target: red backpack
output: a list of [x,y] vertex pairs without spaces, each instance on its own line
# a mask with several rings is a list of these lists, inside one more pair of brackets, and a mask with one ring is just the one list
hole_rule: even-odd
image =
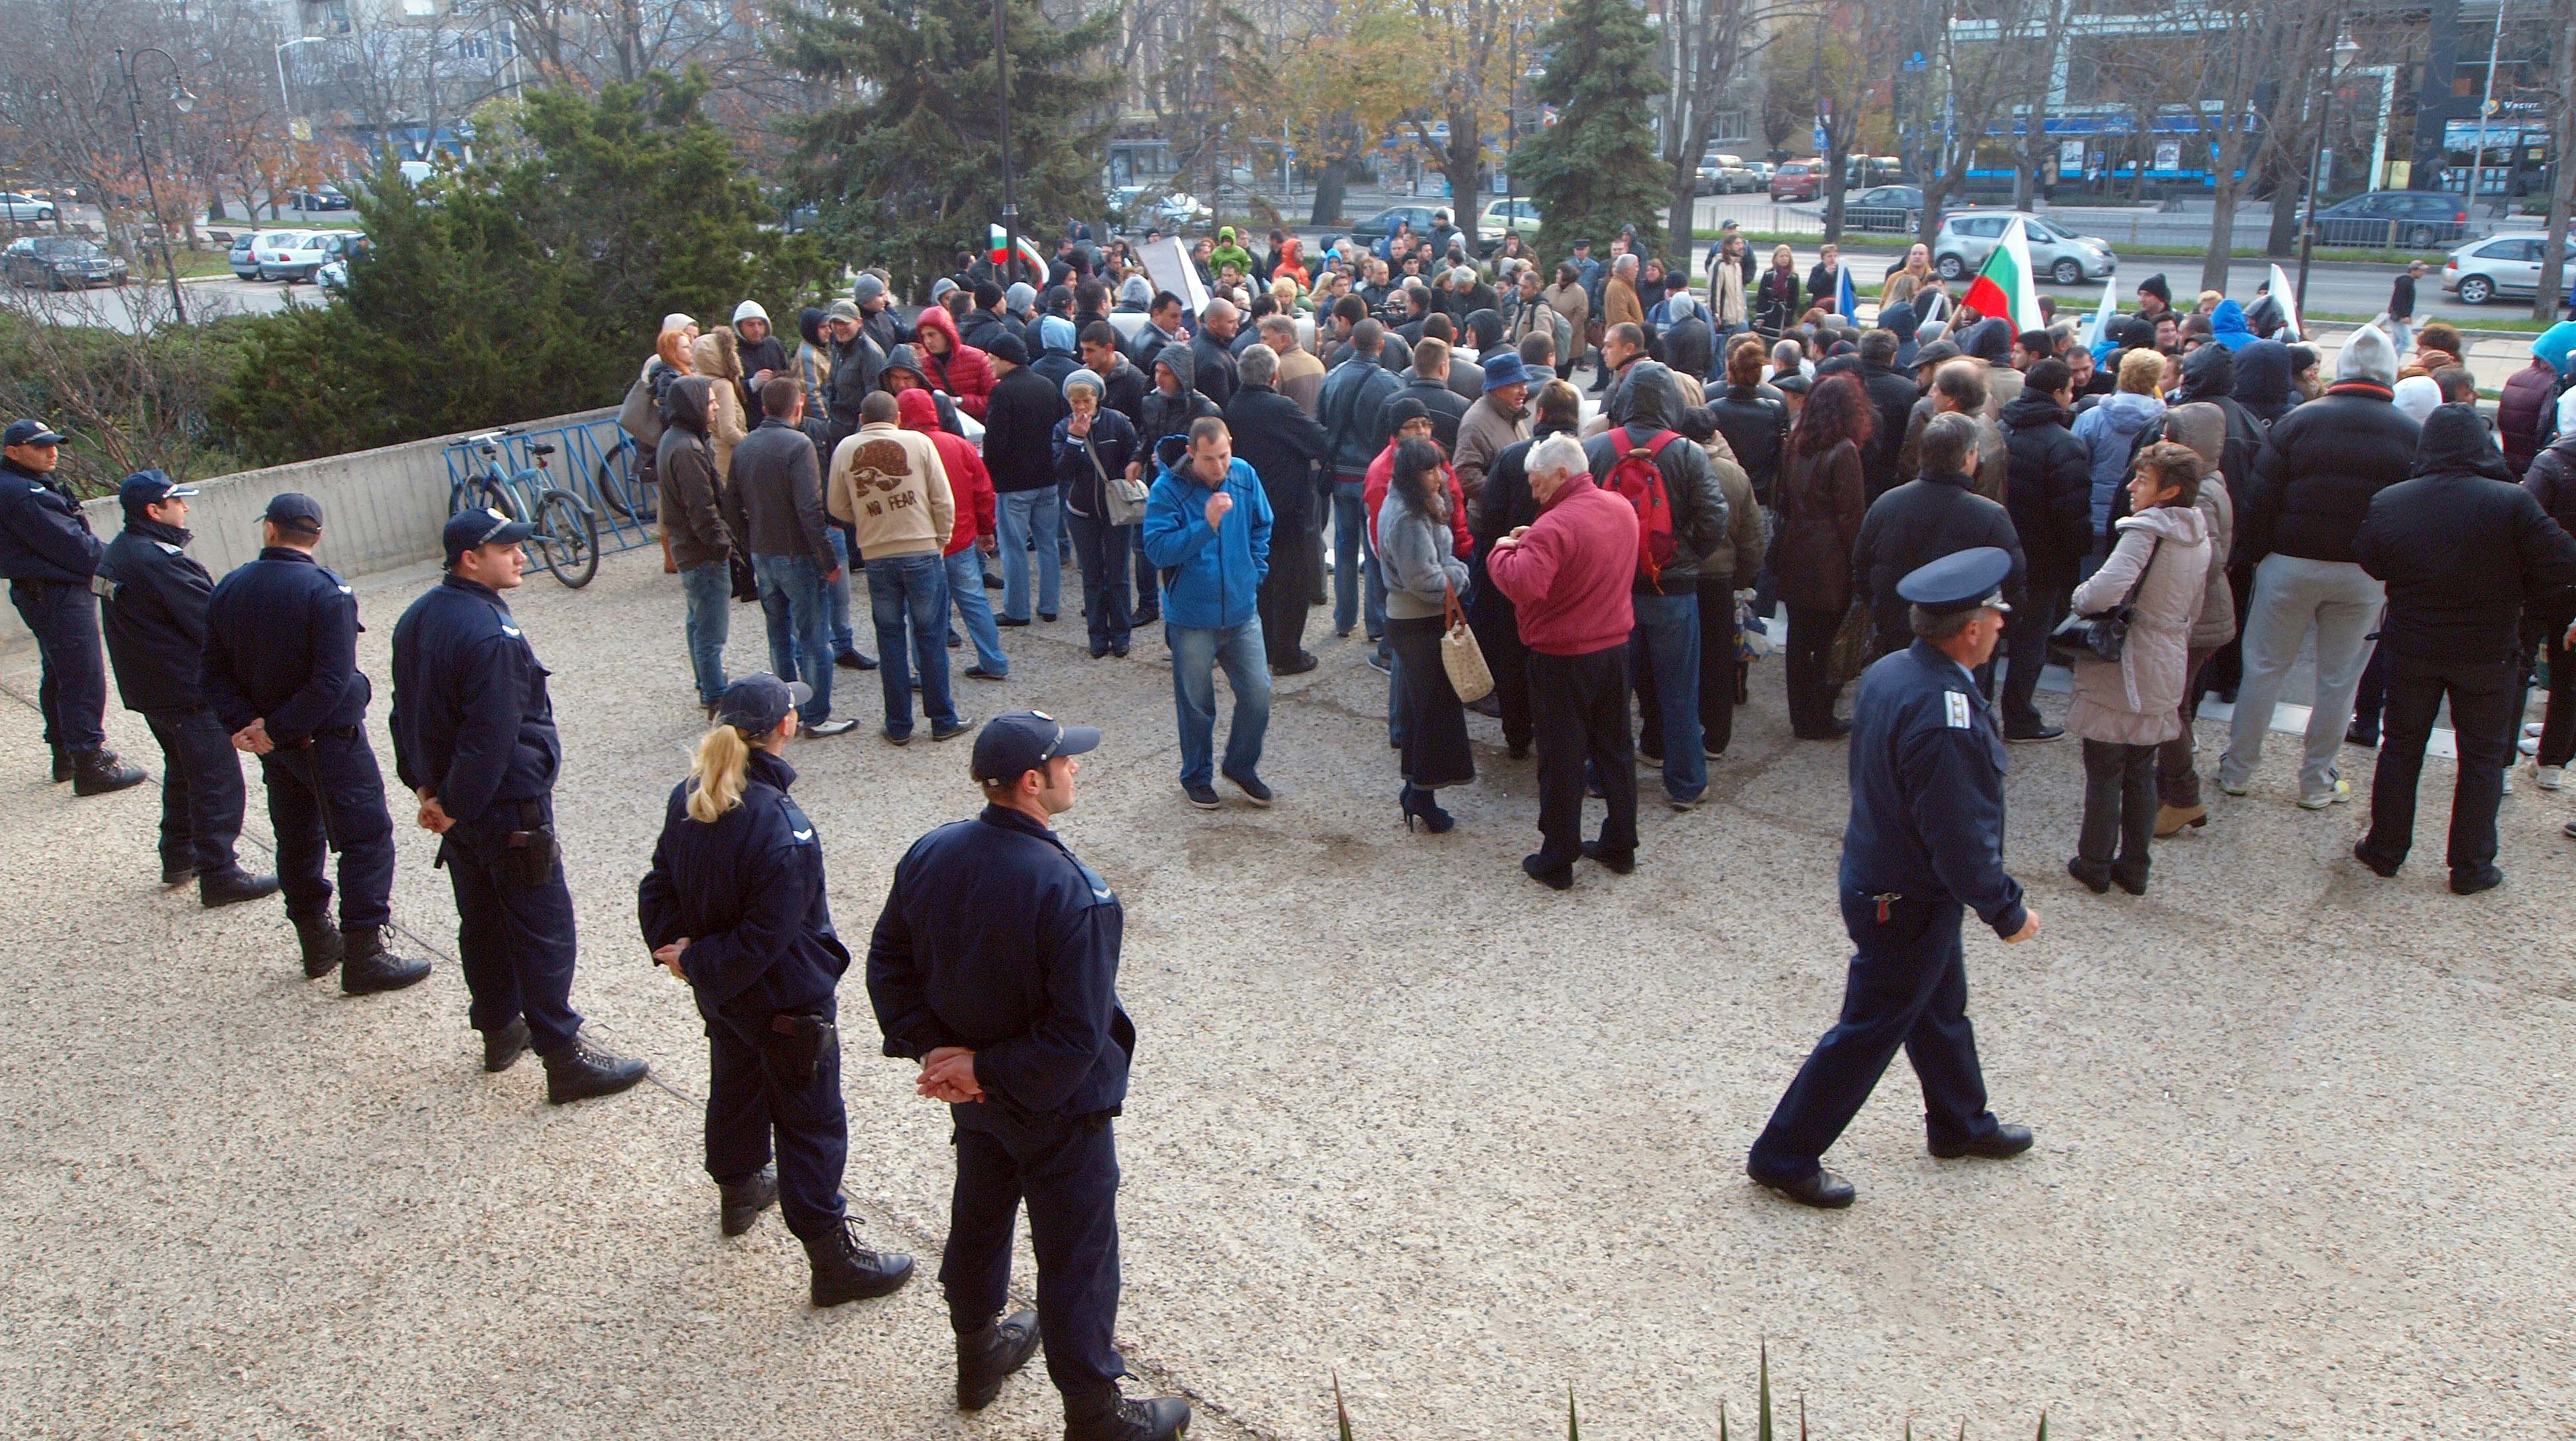
[[1638,513],[1638,574],[1650,584],[1657,583],[1661,571],[1672,559],[1676,550],[1672,512],[1663,477],[1655,460],[1667,446],[1682,438],[1676,431],[1661,430],[1643,446],[1633,446],[1625,451],[1603,482],[1605,488],[1627,500]]

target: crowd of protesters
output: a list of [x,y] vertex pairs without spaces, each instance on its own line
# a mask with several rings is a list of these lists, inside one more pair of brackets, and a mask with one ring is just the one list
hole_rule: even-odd
[[[976,680],[1009,677],[1001,633],[1077,610],[1092,658],[1126,658],[1137,627],[1159,620],[1171,658],[1184,797],[1199,808],[1276,799],[1259,772],[1274,678],[1314,669],[1315,607],[1384,674],[1398,816],[1436,832],[1455,824],[1437,793],[1475,781],[1466,711],[1497,717],[1510,760],[1538,754],[1545,842],[1528,869],[1558,886],[1579,854],[1633,864],[1636,767],[1648,765],[1675,810],[1700,804],[1760,655],[1781,653],[1791,734],[1829,742],[1849,733],[1840,694],[1867,662],[1912,641],[1898,580],[1946,554],[1988,545],[2010,554],[2006,640],[1979,678],[2011,743],[2080,739],[2086,810],[2068,870],[2091,889],[2145,890],[2151,840],[2211,821],[2202,785],[2247,794],[2293,662],[2315,658],[2295,802],[2316,811],[2347,800],[2346,744],[2381,747],[2377,821],[2361,858],[2384,870],[2404,856],[2413,780],[2435,713],[2448,701],[2464,763],[2448,861],[2458,891],[2495,883],[2494,803],[2520,753],[2551,790],[2576,750],[2575,558],[2562,527],[2576,516],[2576,322],[2549,331],[2486,419],[2455,328],[2399,315],[2347,337],[2329,374],[2273,296],[2176,298],[2161,274],[2139,282],[2127,313],[2014,324],[1976,311],[1921,247],[1858,276],[1831,243],[1804,272],[1786,245],[1762,260],[1731,224],[1698,260],[1658,257],[1633,227],[1544,263],[1519,234],[1480,248],[1443,213],[1371,241],[1218,231],[1189,244],[1194,301],[1146,274],[1139,249],[1069,226],[1045,275],[964,255],[907,323],[882,271],[800,320],[792,354],[749,300],[720,328],[673,315],[638,390],[661,401],[672,567],[682,575],[701,703],[720,692],[727,597],[760,601],[775,673],[813,685],[807,733],[842,734],[830,672],[879,669],[886,740],[909,740],[915,691],[936,739],[966,730],[945,651],[972,642]],[[2507,528],[2471,552],[2398,528],[2400,486],[2422,476],[2524,482],[2526,505],[2467,486]],[[1492,673],[1491,692],[1462,703],[1442,651],[1460,620]],[[2235,706],[2223,752],[2205,777],[2190,724],[2210,695]],[[2035,699],[2047,664],[2072,667],[2072,705],[2052,724]],[[1586,791],[1611,803],[1611,827],[1588,848],[1574,834]],[[865,571],[875,657],[848,617],[850,570]],[[2523,706],[2545,659],[2549,720],[2524,734]],[[1221,754],[1215,741],[1217,671],[1234,698]],[[2414,606],[2437,609],[2438,654],[2422,650]]]

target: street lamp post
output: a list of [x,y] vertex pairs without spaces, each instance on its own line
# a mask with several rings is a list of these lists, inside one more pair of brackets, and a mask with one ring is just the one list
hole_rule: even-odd
[[289,93],[283,58],[286,51],[304,44],[323,42],[328,37],[309,35],[274,46],[281,99],[281,107],[292,117],[292,102]]
[[2318,197],[2327,126],[2340,74],[2361,49],[2346,31],[2339,30],[2330,52],[2326,86],[2318,101],[2319,106],[2306,191],[2306,211],[2302,228],[2296,298],[2299,314],[2304,320],[2308,307],[2306,298],[2316,224]]
[[130,53],[121,47],[115,50],[116,61],[126,85],[138,164],[142,170],[154,224],[159,232],[159,242],[177,320],[184,325],[188,321],[160,207],[146,147],[136,66],[145,55],[158,55],[171,66],[173,90],[170,98],[174,109],[183,114],[192,110],[196,97],[181,83],[179,62],[167,52],[147,45]]
[[993,0],[992,9],[1000,134],[999,160],[1002,189],[1001,219],[1004,255],[1001,280],[1005,286],[1015,279],[1018,258],[1016,250],[1016,211],[1011,146],[1011,117],[1006,40],[1005,0]]

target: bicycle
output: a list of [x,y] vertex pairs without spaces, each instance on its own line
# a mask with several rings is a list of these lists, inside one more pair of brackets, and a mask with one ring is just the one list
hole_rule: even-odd
[[620,429],[618,443],[606,451],[595,469],[594,480],[600,498],[618,517],[648,525],[658,517],[658,488],[646,469],[650,457],[643,453],[634,437]]
[[547,459],[558,448],[549,442],[526,442],[534,465],[514,472],[504,471],[502,438],[517,433],[513,427],[464,438],[484,461],[481,469],[469,468],[451,481],[450,515],[470,507],[489,508],[513,519],[529,518],[534,528],[525,543],[533,557],[568,588],[581,588],[595,577],[599,560],[597,521],[586,502],[553,482]]

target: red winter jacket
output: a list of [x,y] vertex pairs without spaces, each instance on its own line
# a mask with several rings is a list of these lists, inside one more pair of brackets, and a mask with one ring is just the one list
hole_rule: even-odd
[[947,473],[955,505],[955,525],[943,555],[956,555],[983,537],[996,535],[996,497],[988,472],[973,445],[961,437],[940,428],[936,400],[932,392],[916,388],[897,393],[900,428],[929,434]]
[[1551,498],[1518,544],[1496,546],[1487,559],[1489,577],[1515,604],[1519,636],[1533,650],[1556,656],[1584,655],[1627,643],[1634,624],[1632,585],[1637,569],[1638,516],[1627,500],[1600,489],[1587,473],[1576,473]]
[[[1391,441],[1371,464],[1364,477],[1364,513],[1371,546],[1376,543],[1378,513],[1391,487],[1393,458],[1397,443]],[[1462,485],[1453,468],[1444,462],[1442,470],[1451,498],[1450,518],[1455,538],[1453,552],[1457,559],[1472,559],[1473,539],[1466,520],[1467,507]]]
[[[985,352],[962,342],[954,322],[943,307],[925,307],[915,324],[914,339],[927,384],[951,396],[958,408],[981,421],[986,415],[987,400],[995,384]],[[922,336],[933,328],[942,334],[949,348],[947,355],[936,354]]]

